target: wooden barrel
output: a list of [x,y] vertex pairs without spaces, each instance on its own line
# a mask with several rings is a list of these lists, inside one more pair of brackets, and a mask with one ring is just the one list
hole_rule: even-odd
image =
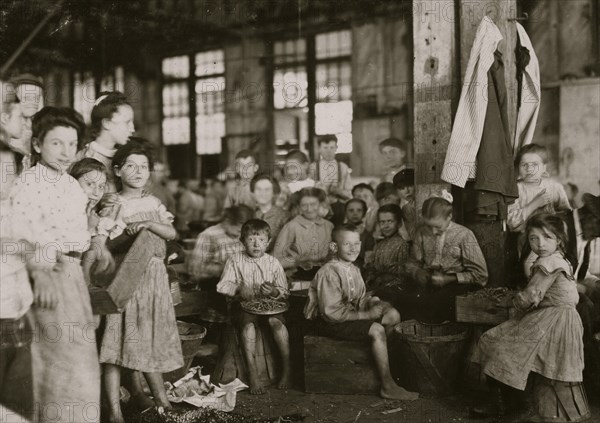
[[580,422],[588,419],[591,415],[584,387],[582,383],[562,382],[549,379],[538,374],[534,374],[534,383],[533,391],[535,407],[538,415],[542,422]]
[[[230,382],[237,378],[247,384],[249,383],[247,368],[240,339],[242,335],[233,324],[227,322],[223,331],[219,345],[219,356],[213,372],[211,376],[211,381],[214,385],[220,383],[225,384]],[[260,383],[265,387],[274,384],[276,380],[276,364],[274,355],[275,349],[274,342],[269,325],[255,325],[256,333],[256,351],[255,356],[258,375]]]
[[398,383],[408,389],[423,393],[440,394],[447,394],[453,392],[457,385],[467,346],[468,330],[465,326],[455,323],[433,324],[426,324],[413,320],[398,323],[390,339],[390,364],[392,375]]
[[163,375],[164,381],[175,382],[186,374],[190,367],[194,358],[199,351],[207,331],[205,327],[193,323],[189,323],[181,321],[177,321],[178,330],[182,348],[182,352],[184,363],[183,367]]

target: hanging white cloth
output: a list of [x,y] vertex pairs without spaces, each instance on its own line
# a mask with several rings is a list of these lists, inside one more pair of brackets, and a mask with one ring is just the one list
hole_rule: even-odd
[[521,46],[529,50],[530,60],[524,70],[521,91],[521,100],[519,104],[513,149],[515,155],[519,148],[525,145],[532,143],[539,112],[541,101],[540,71],[538,59],[532,45],[531,41],[522,25],[517,22],[516,25]]

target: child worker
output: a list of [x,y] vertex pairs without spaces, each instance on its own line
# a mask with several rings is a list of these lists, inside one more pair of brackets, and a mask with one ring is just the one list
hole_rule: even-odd
[[366,267],[364,274],[369,290],[374,292],[377,296],[395,305],[396,300],[404,287],[404,281],[402,276],[405,271],[405,265],[410,253],[410,244],[397,232],[402,222],[402,212],[399,206],[395,204],[387,204],[378,209],[378,223],[383,239],[379,240],[374,246],[370,261]]
[[319,215],[320,204],[325,200],[325,192],[317,188],[304,188],[299,193],[299,206],[300,214],[295,217],[282,228],[275,245],[273,254],[281,263],[284,269],[297,280],[311,280],[319,268],[327,259],[333,224]]
[[311,283],[304,312],[307,319],[316,321],[316,329],[320,335],[343,340],[370,342],[375,362],[381,383],[380,396],[384,398],[412,401],[418,399],[418,394],[407,391],[396,384],[390,372],[387,344],[387,338],[396,324],[400,322],[400,315],[396,310],[376,297],[369,297],[366,293],[365,284],[357,267],[353,265],[360,251],[360,236],[355,225],[345,224],[335,228],[332,233],[330,247],[334,257],[320,269]]
[[112,166],[112,160],[116,152],[118,147],[126,144],[135,131],[134,124],[134,115],[133,110],[126,97],[123,93],[116,91],[111,92],[101,92],[95,102],[91,114],[91,124],[90,128],[92,141],[88,144],[78,153],[77,158],[81,159],[85,157],[93,158],[101,162],[108,169],[108,179],[106,193],[116,193],[115,177]]
[[99,421],[100,403],[100,372],[91,304],[81,265],[81,255],[90,245],[86,208],[88,199],[78,182],[66,172],[74,160],[85,128],[81,115],[70,108],[46,107],[34,115],[32,122],[32,155],[34,166],[24,171],[14,184],[10,194],[12,213],[11,221],[14,238],[26,240],[36,248],[27,253],[37,258],[27,265],[31,274],[50,272],[51,278],[35,280],[36,305],[33,310],[37,330],[47,333],[47,328],[56,328],[59,336],[42,336],[32,344],[33,382],[36,413],[40,421],[59,420],[63,422]]
[[251,150],[246,149],[237,153],[235,157],[235,172],[237,178],[234,185],[232,185],[228,192],[224,205],[225,208],[240,205],[246,205],[252,209],[256,206],[254,198],[251,191],[250,185],[253,178],[258,170],[259,166],[256,162],[256,158]]
[[291,210],[293,201],[291,197],[294,193],[298,192],[302,189],[315,187],[316,181],[310,177],[308,170],[309,168],[309,161],[305,153],[299,150],[290,150],[286,156],[284,167],[284,177],[280,184],[280,193],[276,201],[276,205],[296,214],[294,210]]
[[416,308],[416,314],[421,321],[428,323],[437,323],[455,320],[455,297],[486,285],[488,276],[486,262],[477,240],[470,230],[452,221],[452,196],[444,190],[441,197],[430,197],[423,203],[422,210],[423,224],[416,230],[409,259],[406,264],[407,273],[414,279],[418,288],[412,305]]
[[343,162],[336,160],[336,154],[338,147],[338,141],[336,135],[325,135],[318,138],[318,142],[320,159],[310,164],[309,169],[310,178],[314,179],[318,187],[322,189],[327,193],[329,206],[331,207],[333,214],[332,220],[343,220],[344,208],[344,204],[348,199],[352,198],[352,192],[351,169]]
[[[258,219],[251,219],[242,225],[241,234],[241,240],[245,248],[244,252],[236,253],[228,258],[220,280],[217,286],[217,292],[244,301],[262,298],[284,299],[289,296],[286,275],[279,261],[272,256],[265,253],[271,238],[269,225],[265,221]],[[257,325],[266,320],[273,333],[274,339],[282,358],[282,374],[278,385],[278,389],[287,389],[290,375],[290,360],[289,337],[283,313],[267,316],[260,316],[243,311],[236,302],[234,307],[242,334],[241,341],[249,373],[250,390],[252,394],[263,394],[264,390],[259,381],[256,362],[256,337]]]
[[279,207],[274,204],[275,197],[279,194],[280,190],[279,182],[271,176],[266,174],[259,174],[254,177],[250,184],[250,188],[256,203],[255,218],[263,220],[269,224],[271,231],[271,240],[267,251],[272,251],[275,242],[282,228],[289,220],[289,213],[285,210]]
[[384,160],[384,162],[388,170],[382,177],[382,181],[392,183],[395,175],[402,170],[408,167],[407,165],[408,155],[408,142],[400,140],[396,138],[389,138],[379,142],[379,151]]
[[[562,219],[552,214],[542,213],[531,217],[526,223],[525,232],[532,250],[538,257],[531,270],[531,276],[527,287],[515,296],[513,304],[522,313],[484,333],[478,342],[473,361],[480,364],[484,373],[490,378],[495,392],[495,400],[492,406],[475,412],[481,414],[492,412],[501,416],[506,412],[502,384],[523,391],[531,372],[553,381],[568,382],[581,382],[584,365],[583,336],[583,326],[576,308],[579,297],[571,265],[565,255],[567,239]],[[567,410],[571,409],[568,400],[564,403]],[[579,415],[569,415],[569,422]]]
[[524,234],[525,223],[529,217],[535,214],[544,212],[553,214],[570,211],[571,209],[569,200],[562,184],[550,178],[547,172],[548,153],[547,148],[536,144],[529,144],[520,148],[515,159],[515,164],[518,168],[518,188],[519,196],[515,202],[508,206],[507,224],[511,232],[515,233],[518,255],[518,264],[517,275],[523,276],[521,263],[528,267],[538,258],[532,252]]
[[[120,384],[122,368],[143,372],[152,393],[156,407],[170,408],[163,382],[162,374],[179,368],[184,364],[165,264],[166,240],[173,240],[177,234],[172,224],[173,216],[156,197],[143,193],[154,163],[146,145],[132,141],[117,150],[113,159],[114,171],[122,187],[117,196],[121,208],[120,215],[123,225],[119,224],[107,231],[100,227],[97,236],[115,238],[124,233],[130,236],[145,236],[144,250],[136,254],[137,263],[129,263],[135,270],[130,277],[140,277],[140,282],[122,313],[108,314],[100,348],[100,361],[103,365],[103,380],[109,402],[108,422],[124,422],[120,406]],[[126,261],[120,266],[126,266]]]
[[355,225],[359,230],[361,242],[361,250],[359,256],[355,262],[357,266],[362,271],[365,265],[370,259],[375,242],[371,234],[366,230],[364,221],[367,210],[367,206],[365,202],[359,199],[354,198],[347,201],[344,207],[345,215],[345,219],[344,223],[349,223]]

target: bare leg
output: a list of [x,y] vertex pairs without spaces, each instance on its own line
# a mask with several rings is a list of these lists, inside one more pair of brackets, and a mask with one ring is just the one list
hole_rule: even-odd
[[132,400],[137,407],[143,410],[153,407],[155,405],[154,401],[146,395],[144,391],[142,386],[141,379],[142,374],[140,371],[132,370],[127,371],[127,376],[126,380],[128,383],[126,387],[128,388],[131,394]]
[[163,407],[166,409],[172,408],[167,396],[164,386],[164,382],[163,377],[161,373],[144,373],[144,375],[154,398],[155,405],[158,407]]
[[[396,309],[384,302],[384,313],[382,317],[381,323],[385,329],[386,335],[388,338],[393,331],[395,326],[401,321],[400,314]],[[388,305],[387,309],[385,305]]]
[[248,369],[248,373],[251,394],[256,395],[261,395],[265,393],[260,383],[258,376],[255,356],[256,354],[256,329],[254,323],[246,323],[243,327],[241,341],[247,365]]
[[269,317],[268,321],[274,336],[274,339],[282,358],[282,373],[280,381],[278,385],[278,389],[287,389],[289,384],[290,376],[290,359],[289,336],[286,326],[278,319],[274,317]]
[[377,369],[381,382],[380,396],[384,398],[410,401],[418,399],[418,393],[410,392],[397,385],[393,379],[390,372],[388,352],[387,349],[387,340],[384,327],[381,324],[373,323],[370,328],[369,332],[372,342],[372,349]]
[[120,377],[121,367],[111,364],[104,364],[103,375],[104,383],[109,409],[108,421],[111,423],[124,423],[124,419],[120,405]]

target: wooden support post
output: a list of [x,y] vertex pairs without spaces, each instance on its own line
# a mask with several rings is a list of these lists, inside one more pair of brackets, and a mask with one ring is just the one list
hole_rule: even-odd
[[441,181],[440,176],[451,133],[452,123],[453,72],[456,65],[454,57],[455,45],[455,11],[454,0],[414,0],[413,4],[414,82],[414,132],[415,180],[417,211],[419,216],[423,202],[433,194],[439,194],[442,189],[450,189],[449,185]]

